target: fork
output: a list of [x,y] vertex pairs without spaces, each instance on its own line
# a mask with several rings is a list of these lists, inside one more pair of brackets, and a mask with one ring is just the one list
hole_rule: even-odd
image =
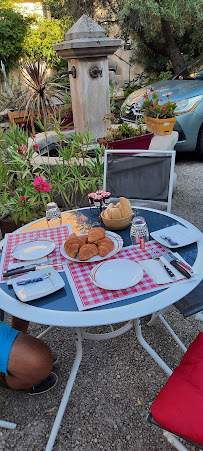
[[151,256],[153,260],[158,260],[162,265],[165,269],[169,276],[174,280],[176,280],[176,276],[175,275],[168,267],[160,258],[158,254],[155,250],[151,250],[150,253]]

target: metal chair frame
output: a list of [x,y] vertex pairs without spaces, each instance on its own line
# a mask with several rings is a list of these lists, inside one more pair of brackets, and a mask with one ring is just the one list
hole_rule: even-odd
[[[108,184],[108,156],[111,155],[121,154],[124,157],[130,156],[130,157],[134,156],[135,158],[146,157],[150,158],[155,157],[153,158],[167,157],[171,157],[170,172],[169,176],[168,193],[168,197],[167,201],[163,201],[154,199],[149,199],[133,198],[129,196],[128,199],[135,204],[139,206],[141,205],[144,206],[146,205],[152,208],[157,208],[157,204],[161,206],[166,207],[167,211],[170,212],[171,208],[173,188],[174,174],[175,162],[175,158],[176,152],[173,150],[128,150],[114,150],[106,149],[104,155],[104,176],[103,189],[106,191],[110,191]],[[109,201],[119,200],[119,198],[123,194],[119,192],[117,197],[112,197]],[[139,171],[135,171],[136,173],[135,177],[139,177]],[[125,180],[127,184],[127,180],[125,176]]]

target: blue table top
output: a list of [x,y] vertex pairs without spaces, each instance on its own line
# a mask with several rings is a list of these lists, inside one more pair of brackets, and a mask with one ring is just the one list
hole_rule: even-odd
[[[70,287],[66,277],[65,273],[61,272],[60,274],[65,282],[65,287],[62,289],[50,295],[28,303],[31,305],[46,309],[77,312],[78,310]],[[70,212],[71,220],[75,225],[72,228],[73,232],[81,233],[83,229],[87,230],[93,226],[101,225],[106,229],[105,225],[100,223],[96,208],[92,208],[92,212],[87,208],[79,210],[74,210]],[[136,208],[135,210],[136,214],[145,218],[150,233],[168,226],[180,223],[176,220],[159,212]],[[149,297],[154,296],[155,292],[143,295],[98,307],[96,307],[96,310],[110,309],[124,305],[133,304]],[[178,249],[179,254],[191,265],[194,264],[197,254],[197,244],[196,243]],[[130,236],[130,225],[126,229],[116,232],[123,238],[124,246],[131,245]],[[6,284],[2,284],[1,287],[6,293],[15,298],[14,290]]]

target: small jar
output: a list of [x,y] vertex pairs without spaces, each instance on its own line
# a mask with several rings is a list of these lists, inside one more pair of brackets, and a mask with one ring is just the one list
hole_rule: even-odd
[[58,226],[62,225],[62,221],[61,214],[60,210],[58,206],[55,202],[52,202],[47,204],[46,214],[46,218],[48,227],[57,226]]
[[146,243],[148,240],[149,242],[149,233],[147,225],[145,219],[142,217],[138,216],[133,218],[131,227],[130,232],[130,236],[132,245],[135,245],[140,243],[140,238],[144,238]]

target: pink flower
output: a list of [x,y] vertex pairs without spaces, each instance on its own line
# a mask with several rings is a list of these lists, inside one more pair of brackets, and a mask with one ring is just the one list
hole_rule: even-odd
[[160,103],[161,102],[164,100],[160,99]]
[[162,110],[166,110],[166,106],[162,106]]
[[33,134],[32,137],[34,139],[36,139],[36,135]]
[[145,99],[149,98],[148,97],[148,95],[146,94],[142,97]]
[[22,147],[21,145],[21,149],[24,151],[27,151],[27,146],[23,145]]
[[169,98],[169,94],[166,94],[166,97]]
[[48,183],[47,183],[45,178],[41,176],[39,176],[34,180],[35,190],[35,191],[39,191],[48,192],[51,190],[50,184]]
[[41,191],[48,192],[51,190],[50,184],[48,183],[44,183],[41,188]]
[[150,86],[150,91],[153,92],[153,88],[151,87]]
[[35,178],[34,183],[35,186],[39,186],[43,184],[44,183],[46,183],[46,179],[44,177],[40,176],[39,176]]
[[26,197],[24,196],[20,196],[21,200],[24,201],[26,200]]
[[20,124],[22,127],[26,125],[23,123]]
[[33,149],[39,149],[39,146],[36,144],[34,144],[33,147]]

